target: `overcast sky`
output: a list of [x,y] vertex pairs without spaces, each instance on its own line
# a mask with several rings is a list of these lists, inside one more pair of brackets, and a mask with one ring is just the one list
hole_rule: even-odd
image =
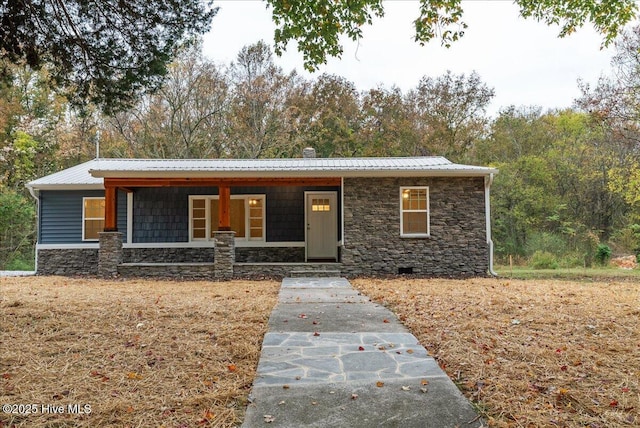
[[[576,33],[563,39],[557,38],[558,28],[520,18],[517,7],[510,1],[464,1],[464,21],[469,25],[463,38],[447,50],[437,40],[422,48],[412,40],[412,20],[418,16],[418,1],[385,1],[385,17],[375,21],[372,27],[364,27],[364,34],[359,43],[345,41],[342,59],[330,59],[328,64],[312,75],[304,71],[302,57],[292,43],[283,56],[274,60],[287,72],[294,69],[304,76],[315,77],[324,72],[340,75],[352,81],[360,91],[381,85],[388,87],[396,85],[404,92],[416,86],[422,76],[438,77],[450,69],[455,74],[478,72],[484,83],[495,89],[496,95],[490,108],[491,115],[507,105],[537,105],[545,109],[569,107],[579,94],[577,78],[593,84],[601,74],[609,74],[613,49],[600,50],[602,37],[590,28],[583,28]],[[204,37],[204,54],[216,62],[227,64],[235,59],[241,47],[263,40],[273,46],[273,25],[270,12],[263,1],[240,0],[218,0],[219,11],[212,24],[212,30]]]

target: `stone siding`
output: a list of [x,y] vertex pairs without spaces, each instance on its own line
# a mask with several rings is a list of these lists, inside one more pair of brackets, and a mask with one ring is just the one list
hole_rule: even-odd
[[214,253],[213,242],[210,247],[176,247],[154,248],[124,248],[124,263],[213,263],[214,259]]
[[300,263],[305,262],[305,247],[236,247],[236,262],[249,263],[267,263],[272,262],[295,263]]
[[217,279],[231,279],[234,275],[235,251],[235,231],[214,231],[215,249],[215,253],[214,257],[215,261],[214,266],[214,277]]
[[82,275],[96,275],[98,263],[98,248],[91,248],[87,249],[41,249],[37,250],[37,275],[61,275],[65,276]]
[[122,233],[118,232],[100,232],[99,237],[98,264],[98,275],[102,277],[108,277],[117,276],[118,272],[118,267],[123,261],[123,250]]
[[[484,187],[484,178],[446,178],[344,178],[344,215],[345,241],[342,250],[342,272],[349,276],[374,275],[392,275],[410,272],[419,276],[434,277],[450,277],[483,276],[487,274],[489,257],[486,233]],[[400,236],[400,186],[429,186],[430,236],[423,238],[404,238]]]

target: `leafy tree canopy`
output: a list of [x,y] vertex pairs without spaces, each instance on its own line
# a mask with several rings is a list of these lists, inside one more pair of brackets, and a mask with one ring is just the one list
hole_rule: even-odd
[[[276,53],[281,54],[286,48],[289,41],[296,40],[303,55],[305,68],[314,72],[320,64],[326,63],[327,56],[341,57],[342,48],[338,37],[345,35],[355,41],[362,36],[362,26],[372,24],[373,17],[382,17],[384,13],[383,0],[319,0],[307,1],[285,0],[265,0],[272,8],[273,19],[277,27],[274,36]],[[523,17],[536,19],[550,25],[560,25],[560,38],[570,34],[587,23],[591,23],[602,35],[605,46],[614,40],[625,24],[631,21],[636,15],[638,8],[635,0],[515,0]],[[415,31],[414,40],[422,45],[434,39],[439,39],[447,47],[464,35],[467,25],[463,20],[463,0],[419,0],[419,15],[413,22]]]
[[[208,0],[0,0],[0,59],[16,64],[24,63],[36,69],[46,66],[55,84],[64,90],[75,105],[83,105],[89,102],[95,103],[108,112],[129,104],[145,89],[157,87],[167,71],[167,65],[172,59],[176,46],[191,36],[206,33],[217,10]],[[0,79],[11,79],[10,69],[0,66]]]

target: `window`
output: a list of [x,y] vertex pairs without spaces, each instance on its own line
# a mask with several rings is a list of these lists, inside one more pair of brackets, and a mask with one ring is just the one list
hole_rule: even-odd
[[429,236],[430,231],[429,226],[429,194],[428,187],[400,187],[400,216],[401,236],[410,237],[422,237]]
[[104,231],[105,215],[105,197],[85,197],[83,200],[83,232],[82,239],[85,241],[99,240],[99,233]]
[[313,198],[312,201],[312,211],[330,212],[330,203],[328,198]]
[[[236,239],[258,241],[264,241],[265,233],[265,195],[231,195],[230,210],[231,230],[236,231]],[[190,228],[191,240],[209,240],[213,238],[214,232],[218,230],[219,216],[219,196],[190,196]]]

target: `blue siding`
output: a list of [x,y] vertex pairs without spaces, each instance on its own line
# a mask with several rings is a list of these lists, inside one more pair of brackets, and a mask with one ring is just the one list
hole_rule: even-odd
[[[100,190],[92,191],[40,191],[39,233],[38,242],[42,244],[74,244],[86,242],[82,240],[82,201],[84,197],[104,197],[104,191]],[[126,240],[127,224],[127,202],[126,193],[118,191],[118,230],[124,234],[123,240]]]
[[[218,195],[217,187],[185,187],[181,188],[140,188],[134,189],[134,204],[133,243],[189,242],[189,218],[188,201],[190,195]],[[304,226],[304,191],[335,191],[338,196],[338,201],[340,205],[339,187],[243,187],[230,189],[232,194],[266,194],[266,242],[303,242],[305,233]],[[341,224],[338,218],[339,229]],[[341,236],[340,229],[337,234]],[[341,212],[341,206],[337,212]]]

